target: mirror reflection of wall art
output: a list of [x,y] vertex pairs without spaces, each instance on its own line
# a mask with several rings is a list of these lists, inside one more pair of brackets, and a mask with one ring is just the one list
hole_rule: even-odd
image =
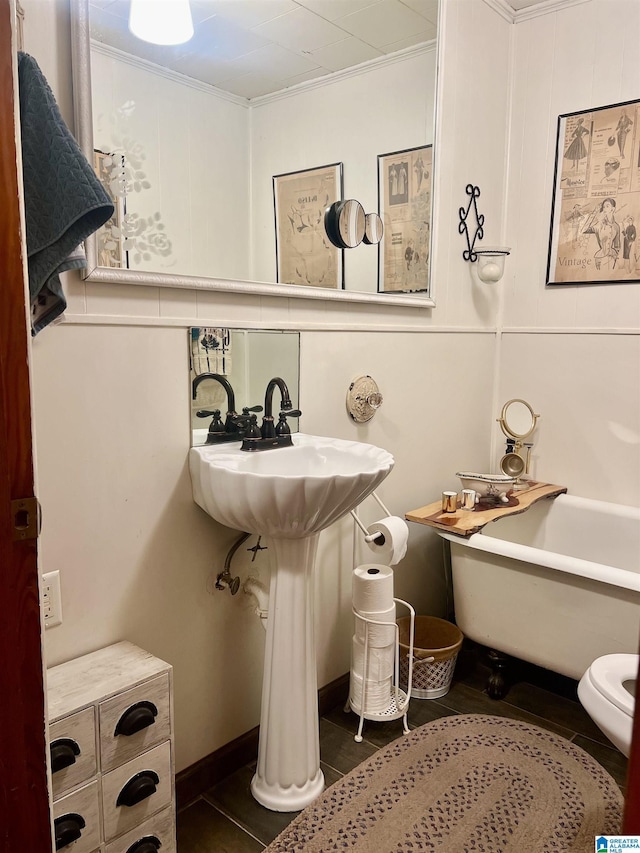
[[112,185],[112,176],[114,171],[124,171],[123,156],[95,150],[94,155],[94,170],[114,203],[114,215],[97,231],[98,251],[98,262],[100,266],[112,268],[128,268],[128,254],[123,247],[122,223],[126,212],[126,198],[114,192]]
[[342,163],[335,163],[326,166],[273,176],[276,241],[277,282],[329,288],[340,288],[344,287],[342,251],[333,246],[327,236],[324,225],[325,210],[333,203],[342,198],[343,186]]
[[554,194],[547,276],[547,285],[636,282],[640,280],[640,246],[637,239],[637,231],[640,218],[640,99],[605,107],[560,116],[558,122]]
[[379,245],[379,263],[378,292],[412,292],[428,290],[429,271],[430,223],[432,168],[432,145],[378,155],[378,182],[379,212],[383,225],[383,238]]
[[191,328],[191,368],[195,377],[204,373],[214,373],[227,376],[231,371],[231,331],[226,328],[218,328],[204,327],[204,328]]
[[[94,167],[103,184],[116,203],[118,218],[116,223],[107,223],[107,232],[98,232],[98,266],[139,267],[150,262],[154,257],[169,259],[160,263],[164,266],[170,266],[175,262],[172,258],[172,242],[166,232],[161,213],[153,209],[145,195],[152,187],[146,172],[150,165],[159,161],[159,148],[152,151],[149,159],[144,146],[136,140],[131,131],[131,124],[138,108],[134,100],[127,100],[109,113],[98,116],[95,136],[96,142]],[[123,263],[114,263],[115,257],[109,257],[106,250],[114,252],[113,240],[120,240]]]

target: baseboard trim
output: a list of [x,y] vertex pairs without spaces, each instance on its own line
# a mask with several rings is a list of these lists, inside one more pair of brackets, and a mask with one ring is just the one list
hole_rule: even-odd
[[[195,800],[211,787],[243,766],[257,759],[258,749],[259,725],[211,753],[178,773],[175,781],[177,809],[183,808]],[[348,695],[349,673],[346,673],[318,690],[318,707],[320,716],[324,715],[337,705],[346,701]]]

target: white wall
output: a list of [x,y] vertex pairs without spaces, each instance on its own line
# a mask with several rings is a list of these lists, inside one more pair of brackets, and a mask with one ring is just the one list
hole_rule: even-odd
[[[634,0],[593,0],[518,23],[515,27],[507,237],[507,243],[513,247],[505,279],[504,331],[501,345],[499,400],[524,396],[541,415],[535,450],[535,475],[565,485],[575,494],[630,504],[640,503],[640,283],[545,287],[558,115],[611,104],[640,97],[640,62],[637,45],[640,22],[640,5]],[[501,442],[495,451],[500,454],[505,447]]]
[[[342,161],[345,196],[359,199],[367,212],[378,212],[377,155],[433,143],[437,52],[433,44],[410,50],[384,62],[364,63],[360,68],[250,103],[114,50],[92,41],[91,57],[95,148],[124,153],[128,165],[137,150],[146,156],[140,166],[150,186],[127,193],[127,213],[147,218],[159,212],[172,252],[166,257],[154,254],[146,261],[129,252],[130,268],[179,274],[274,281],[276,268],[272,176]],[[377,292],[378,247],[363,245],[345,256],[346,289]]]
[[138,165],[149,185],[127,193],[126,215],[135,214],[145,220],[158,214],[171,250],[167,256],[151,253],[149,260],[136,259],[136,251],[128,252],[131,269],[200,276],[215,275],[221,278],[246,279],[250,277],[247,236],[250,188],[249,183],[249,104],[216,94],[215,90],[177,74],[167,74],[149,64],[132,60],[125,54],[92,44],[91,55],[94,132],[94,147],[105,152],[117,152],[124,155],[128,167],[132,168],[133,156],[139,153],[144,157]]
[[[251,106],[252,135],[253,237],[254,279],[272,281],[276,264],[273,219],[272,176],[338,162],[344,165],[344,198],[354,198],[362,203],[366,212],[378,212],[378,186],[377,155],[433,143],[436,55],[434,45],[410,52],[383,65],[365,65],[330,82],[292,90]],[[362,245],[345,254],[345,288],[351,290],[377,292],[377,247]]]

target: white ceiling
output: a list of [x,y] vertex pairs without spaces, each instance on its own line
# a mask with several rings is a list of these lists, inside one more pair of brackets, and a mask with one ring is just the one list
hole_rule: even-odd
[[[196,34],[187,44],[161,48],[139,40],[128,31],[129,0],[89,0],[92,39],[209,84],[238,96],[249,99],[285,89],[435,39],[437,34],[438,0],[190,0]],[[552,0],[501,0],[517,13],[530,6],[545,6]]]
[[436,38],[438,0],[190,0],[196,34],[188,43],[167,48],[147,44],[130,34],[127,27],[129,0],[89,0],[92,38],[126,52],[210,84],[236,95],[251,98],[273,92],[372,60]]

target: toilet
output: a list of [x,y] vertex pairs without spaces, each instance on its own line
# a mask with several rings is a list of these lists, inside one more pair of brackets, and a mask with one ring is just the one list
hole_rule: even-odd
[[629,755],[631,745],[635,699],[635,693],[639,658],[638,654],[609,654],[596,659],[582,677],[578,686],[578,698],[589,715],[602,731],[625,756]]

